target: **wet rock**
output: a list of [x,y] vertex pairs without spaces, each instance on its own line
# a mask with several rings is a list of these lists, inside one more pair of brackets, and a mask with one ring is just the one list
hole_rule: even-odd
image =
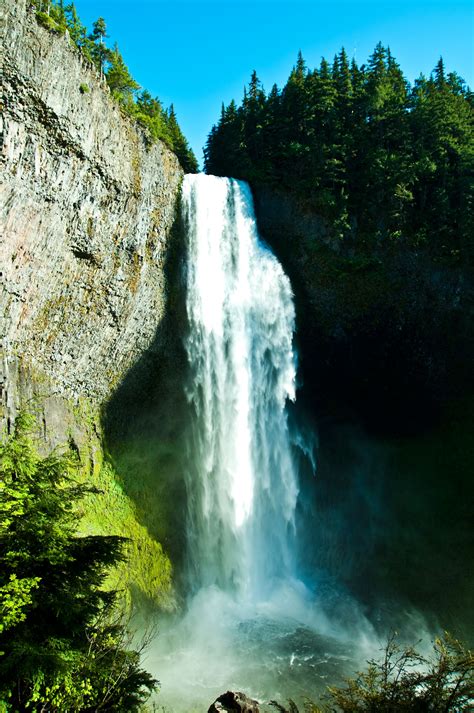
[[249,698],[242,692],[237,692],[227,691],[227,692],[218,697],[208,710],[208,713],[259,713],[259,707],[257,701]]

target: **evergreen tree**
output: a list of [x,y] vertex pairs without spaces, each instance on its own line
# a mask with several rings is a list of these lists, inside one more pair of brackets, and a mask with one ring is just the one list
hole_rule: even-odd
[[172,147],[178,158],[184,171],[187,173],[196,173],[198,170],[198,166],[196,158],[181,130],[179,126],[173,105],[171,105],[168,114],[168,127],[172,143]]
[[72,41],[79,47],[87,31],[80,21],[74,3],[66,6],[65,13],[68,30]]
[[295,64],[281,95],[281,114],[283,121],[279,131],[284,164],[283,169],[291,181],[303,179],[307,171],[307,163],[309,155],[309,142],[312,129],[312,106],[309,100],[306,78],[307,74],[306,65],[300,50]]
[[261,83],[257,76],[256,70],[253,70],[247,92],[245,90],[242,110],[243,122],[243,137],[249,169],[254,172],[258,170],[259,163],[263,156],[262,148],[263,115],[265,104],[265,94]]
[[92,31],[89,35],[86,28],[80,21],[74,3],[64,6],[64,0],[31,0],[37,10],[36,16],[39,22],[50,31],[63,34],[67,30],[72,41],[80,50],[84,57],[94,64],[99,69],[101,76],[105,74],[112,96],[121,106],[123,111],[147,129],[147,136],[150,141],[163,140],[171,150],[175,151],[184,169],[190,173],[198,170],[197,161],[180,129],[173,108],[170,112],[164,111],[159,100],[145,91],[138,95],[139,86],[130,73],[116,44],[111,51],[104,42],[107,37],[105,20],[101,17],[94,22]]
[[134,115],[139,122],[148,129],[152,140],[162,140],[172,149],[172,140],[168,124],[168,116],[162,106],[160,100],[156,97],[153,98],[147,90],[143,90],[136,98],[136,105]]
[[106,75],[107,83],[114,97],[122,104],[129,104],[133,103],[133,95],[140,87],[136,81],[132,78],[119,50],[116,43],[114,49],[107,54],[109,64]]
[[31,418],[22,414],[16,419],[14,433],[0,448],[0,703],[12,710],[85,711],[105,710],[136,711],[156,684],[153,678],[139,667],[139,653],[128,649],[126,631],[114,613],[114,593],[105,591],[102,587],[108,568],[121,558],[122,539],[118,537],[76,537],[75,504],[88,489],[77,484],[73,477],[78,465],[73,453],[53,453],[42,459],[35,450],[30,435],[33,425]]
[[323,58],[318,68],[308,72],[301,52],[283,90],[275,86],[266,98],[255,71],[239,108],[234,104],[223,110],[219,121],[209,135],[205,150],[205,171],[283,187],[326,220],[333,234],[353,240],[357,235],[361,247],[391,245],[395,241],[419,247],[427,242],[433,251],[450,259],[471,259],[473,247],[473,112],[474,96],[457,74],[447,73],[441,58],[430,79],[420,78],[411,90],[389,48],[378,43],[367,64],[359,67],[353,59],[351,64],[343,48],[331,65]]
[[105,20],[100,16],[93,24],[93,29],[89,37],[92,44],[91,48],[92,58],[94,62],[102,74],[103,74],[105,63],[108,57],[108,50],[104,41],[107,36]]

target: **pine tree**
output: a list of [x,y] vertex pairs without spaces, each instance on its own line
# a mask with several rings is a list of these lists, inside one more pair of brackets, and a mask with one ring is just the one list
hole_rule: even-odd
[[177,119],[173,104],[172,104],[169,109],[167,122],[173,149],[179,160],[183,169],[187,173],[196,173],[198,170],[198,164],[195,156],[180,128]]
[[0,705],[12,710],[45,710],[58,712],[68,710],[137,710],[157,682],[139,667],[139,653],[126,647],[126,631],[114,613],[114,593],[105,591],[102,587],[108,568],[120,560],[123,540],[119,537],[76,537],[76,503],[88,490],[73,479],[79,463],[72,452],[53,453],[43,458],[38,455],[30,436],[34,423],[30,417],[21,414],[16,420],[14,432],[0,448]]
[[122,104],[129,104],[133,102],[133,95],[140,87],[138,83],[132,78],[119,50],[116,43],[114,49],[107,54],[109,64],[106,75],[107,83],[114,97]]
[[72,41],[78,46],[80,47],[87,33],[86,28],[82,24],[79,19],[75,5],[72,3],[65,7],[65,13],[68,30]]
[[108,56],[108,51],[104,41],[107,36],[106,31],[106,25],[105,20],[100,16],[93,24],[93,29],[89,37],[90,41],[92,42],[91,51],[93,60],[100,71],[102,75],[104,71],[104,66]]
[[323,57],[319,68],[308,72],[301,52],[282,92],[275,85],[267,98],[254,71],[240,107],[223,108],[220,119],[209,135],[205,150],[205,170],[225,175],[235,175],[253,182],[278,185],[296,196],[300,202],[326,219],[334,234],[352,239],[357,236],[364,249],[393,245],[395,241],[419,247],[428,244],[440,256],[471,261],[474,248],[473,125],[474,96],[457,74],[447,73],[441,58],[431,77],[417,80],[412,91],[389,48],[378,43],[367,64],[359,67],[354,59],[350,64],[344,48],[335,58],[331,67]]
[[257,167],[263,156],[262,149],[262,141],[263,117],[265,102],[265,94],[261,83],[255,70],[252,73],[248,89],[249,90],[244,92],[244,98],[242,106],[243,112],[243,141],[245,146],[249,169],[252,172],[259,171]]

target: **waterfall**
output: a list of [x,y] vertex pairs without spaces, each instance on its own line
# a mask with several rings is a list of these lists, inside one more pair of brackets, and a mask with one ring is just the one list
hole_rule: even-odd
[[346,676],[356,668],[353,657],[356,643],[362,654],[356,658],[365,661],[374,650],[364,645],[373,638],[371,629],[355,603],[331,591],[327,581],[319,592],[304,582],[296,557],[296,509],[304,518],[306,479],[299,494],[298,475],[314,473],[314,433],[304,418],[300,429],[288,415],[289,402],[295,399],[296,356],[292,346],[295,315],[291,285],[274,255],[258,236],[249,186],[241,181],[204,175],[187,175],[183,185],[183,217],[188,238],[186,266],[186,296],[188,327],[185,343],[189,364],[187,387],[189,426],[183,451],[188,511],[186,520],[187,556],[186,607],[174,617],[161,623],[151,668],[162,683],[159,704],[179,713],[205,709],[224,690],[244,691],[260,700],[293,698],[323,692],[336,671]]
[[187,527],[191,586],[193,590],[214,584],[250,600],[265,596],[277,582],[294,576],[294,532],[298,484],[292,454],[286,409],[287,401],[295,399],[296,360],[292,344],[295,316],[291,286],[277,259],[258,237],[250,189],[244,182],[204,175],[186,175],[183,187],[183,209],[188,238],[187,273],[187,310],[189,329],[185,344],[190,367],[187,393],[192,412],[189,444],[187,482],[189,511]]

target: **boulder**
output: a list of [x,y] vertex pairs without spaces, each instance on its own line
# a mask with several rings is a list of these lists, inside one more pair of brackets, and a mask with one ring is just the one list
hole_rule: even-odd
[[258,702],[249,698],[243,692],[237,692],[227,691],[227,692],[218,697],[208,710],[208,713],[259,713]]

